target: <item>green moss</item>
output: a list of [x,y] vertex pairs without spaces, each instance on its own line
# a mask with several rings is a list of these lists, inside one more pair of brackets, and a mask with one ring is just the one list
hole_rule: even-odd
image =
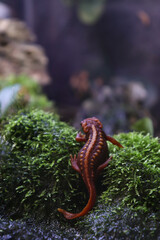
[[101,198],[103,202],[109,203],[116,199],[121,199],[121,204],[126,205],[134,209],[142,209],[145,211],[158,210],[160,205],[160,146],[158,138],[153,138],[149,135],[143,135],[140,133],[134,133],[122,134],[118,134],[115,138],[120,141],[124,148],[119,150],[114,146],[110,144],[109,146],[113,159],[108,166],[105,171],[104,176],[104,186],[107,190],[102,194]]
[[20,112],[11,119],[9,121],[2,132],[1,145],[1,156],[0,163],[1,167],[0,182],[0,200],[6,208],[7,211],[15,212],[15,214],[32,214],[36,213],[40,216],[46,215],[51,216],[57,213],[57,207],[65,207],[71,210],[73,210],[76,204],[75,197],[79,199],[84,199],[84,197],[80,190],[80,186],[82,182],[79,176],[70,166],[70,154],[76,154],[80,148],[80,144],[76,143],[75,139],[76,133],[75,129],[67,125],[66,123],[59,121],[58,116],[56,115],[37,110],[34,110],[30,112]]

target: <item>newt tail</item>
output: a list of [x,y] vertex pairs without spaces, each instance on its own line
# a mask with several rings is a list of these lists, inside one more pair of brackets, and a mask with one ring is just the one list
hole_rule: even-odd
[[58,211],[62,213],[66,219],[73,219],[84,216],[85,215],[92,209],[95,203],[96,199],[96,191],[94,185],[91,188],[90,186],[89,193],[90,191],[90,196],[87,204],[81,212],[77,213],[71,213],[67,211],[63,210],[65,209],[58,208]]

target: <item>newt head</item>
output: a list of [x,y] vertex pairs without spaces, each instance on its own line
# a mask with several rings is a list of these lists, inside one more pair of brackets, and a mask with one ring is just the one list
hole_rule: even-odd
[[84,132],[86,133],[90,132],[89,131],[92,127],[93,124],[96,128],[102,129],[103,127],[102,123],[95,117],[91,117],[93,118],[87,118],[82,121],[81,120],[81,125]]

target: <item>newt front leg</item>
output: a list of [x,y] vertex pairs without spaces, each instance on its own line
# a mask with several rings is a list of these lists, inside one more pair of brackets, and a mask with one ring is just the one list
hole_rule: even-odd
[[77,159],[75,154],[73,158],[72,155],[70,155],[71,159],[71,165],[73,169],[79,173],[80,173],[80,169],[77,163]]
[[76,141],[79,142],[86,142],[87,140],[85,135],[80,132],[79,132],[76,137]]

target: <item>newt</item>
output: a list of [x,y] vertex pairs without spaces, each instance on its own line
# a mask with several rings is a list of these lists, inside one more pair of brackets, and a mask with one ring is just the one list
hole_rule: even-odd
[[92,209],[94,205],[96,200],[96,196],[95,181],[97,177],[101,172],[109,163],[113,156],[109,157],[109,153],[108,146],[106,140],[110,141],[112,144],[116,145],[121,148],[124,148],[120,143],[113,138],[109,136],[107,136],[103,130],[103,125],[97,118],[93,117],[92,118],[88,118],[80,122],[84,133],[83,135],[80,131],[75,138],[77,142],[86,142],[79,152],[77,157],[71,155],[71,167],[81,175],[89,193],[89,199],[87,204],[84,208],[80,213],[71,213],[64,210],[65,209],[58,208],[58,211],[62,213],[66,219],[74,219],[85,215]]

